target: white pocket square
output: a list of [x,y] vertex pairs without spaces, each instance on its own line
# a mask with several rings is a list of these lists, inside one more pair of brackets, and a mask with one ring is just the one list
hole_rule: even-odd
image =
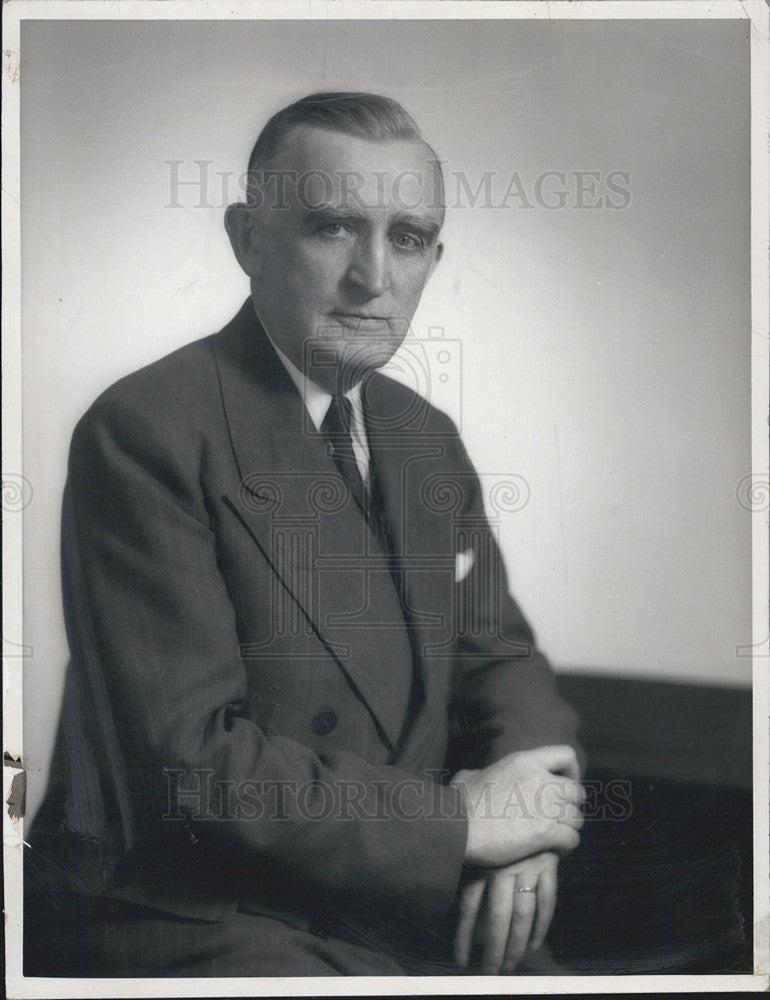
[[460,551],[456,554],[455,567],[455,582],[458,583],[465,579],[473,567],[475,560],[475,554],[474,549],[470,548],[464,551]]

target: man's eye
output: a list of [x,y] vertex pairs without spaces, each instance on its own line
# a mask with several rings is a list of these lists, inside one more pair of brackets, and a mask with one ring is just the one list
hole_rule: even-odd
[[318,231],[323,235],[332,236],[337,236],[348,230],[347,228],[343,223],[335,222],[327,223],[320,226]]
[[403,233],[399,233],[394,236],[394,243],[398,248],[408,250],[419,249],[423,246],[423,242],[421,238],[414,234],[405,232]]

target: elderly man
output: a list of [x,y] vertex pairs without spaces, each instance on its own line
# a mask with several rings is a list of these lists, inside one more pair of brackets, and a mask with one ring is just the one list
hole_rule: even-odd
[[453,970],[510,971],[544,939],[555,906],[557,858],[577,846],[582,818],[574,713],[558,698],[552,675],[507,589],[506,574],[484,510],[480,484],[452,422],[417,394],[377,372],[403,343],[426,282],[441,259],[444,207],[440,164],[403,107],[376,95],[321,93],[300,100],[271,118],[253,148],[247,202],[229,207],[225,222],[237,260],[250,279],[250,297],[227,327],[116,383],[93,404],[74,432],[63,512],[63,576],[71,661],[48,795],[33,827],[27,873],[27,974],[214,976],[373,974]]

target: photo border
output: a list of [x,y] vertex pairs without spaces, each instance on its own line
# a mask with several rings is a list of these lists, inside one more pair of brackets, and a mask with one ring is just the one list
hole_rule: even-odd
[[[20,21],[56,19],[88,20],[359,19],[556,19],[573,20],[740,19],[751,23],[751,224],[752,482],[768,483],[767,424],[769,401],[770,294],[767,264],[770,167],[767,137],[770,83],[770,20],[763,0],[738,0],[647,2],[643,0],[586,0],[582,2],[479,2],[472,0],[328,0],[217,3],[209,0],[125,0],[118,4],[94,0],[11,0],[2,7],[4,32],[2,105],[3,173],[2,382],[3,396],[3,501],[11,477],[23,470],[21,428],[20,97],[24,60],[20,48]],[[105,996],[105,982],[110,996],[261,996],[462,994],[614,993],[753,991],[770,987],[770,935],[768,745],[770,637],[768,633],[768,513],[763,509],[752,512],[753,597],[754,839],[754,974],[692,976],[660,975],[538,977],[534,976],[323,977],[196,979],[68,979],[26,978],[21,975],[23,819],[12,820],[6,807],[3,814],[6,927],[6,988],[9,998]],[[25,652],[22,635],[22,519],[5,516],[3,536],[3,585],[4,802],[23,766],[22,679]]]

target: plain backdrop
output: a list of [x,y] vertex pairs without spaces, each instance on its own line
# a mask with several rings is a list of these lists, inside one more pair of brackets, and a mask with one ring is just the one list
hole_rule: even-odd
[[[222,222],[224,204],[235,199],[252,143],[267,116],[301,95],[319,89],[364,89],[385,93],[405,103],[444,162],[450,184],[445,253],[414,320],[414,342],[399,371],[456,418],[487,489],[515,593],[556,669],[728,685],[749,684],[751,628],[751,516],[737,498],[750,469],[749,114],[748,23],[740,22],[316,21],[26,22],[22,31],[22,208],[24,472],[34,491],[24,522],[25,636],[33,654],[24,662],[25,748],[30,773],[29,812],[38,804],[53,739],[67,657],[59,581],[59,513],[70,433],[83,410],[113,380],[224,324],[244,300],[248,286],[231,253]],[[630,199],[623,208],[577,208],[576,171],[597,171],[600,196],[612,171],[625,172]],[[546,171],[564,172],[567,205],[553,209],[536,203],[535,184]],[[500,208],[484,204],[484,182],[498,203],[516,172],[519,195]],[[502,514],[491,503],[505,481],[513,485]],[[548,176],[543,197],[557,203],[558,177]],[[172,179],[197,181],[203,170],[207,183],[173,188]]]

